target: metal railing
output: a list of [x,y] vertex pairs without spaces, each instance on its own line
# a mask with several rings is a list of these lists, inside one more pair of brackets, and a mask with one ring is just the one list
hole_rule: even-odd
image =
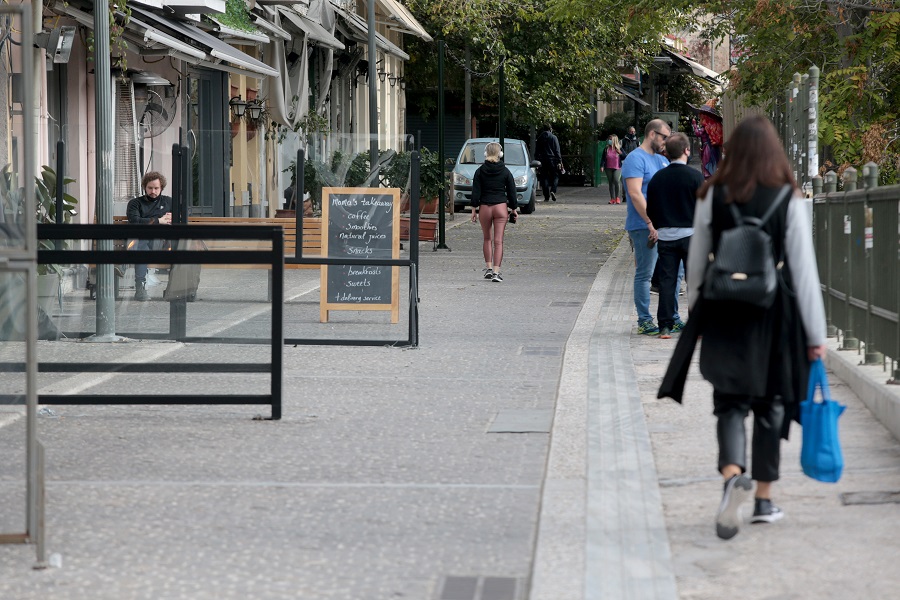
[[878,187],[879,169],[874,162],[863,167],[863,187],[857,190],[857,170],[849,167],[843,174],[843,191],[837,191],[837,173],[826,173],[824,181],[819,177],[814,177],[813,221],[817,262],[824,295],[830,336],[841,335],[843,350],[856,350],[864,355],[865,364],[887,364],[889,356],[893,383],[900,383],[900,299],[900,185]]

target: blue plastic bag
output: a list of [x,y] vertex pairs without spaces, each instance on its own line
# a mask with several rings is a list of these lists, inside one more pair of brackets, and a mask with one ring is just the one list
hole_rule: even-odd
[[[819,481],[833,483],[840,479],[844,464],[838,432],[838,419],[847,407],[831,399],[824,363],[819,359],[811,365],[810,378],[808,387],[807,400],[800,402],[800,418],[802,429],[801,466],[804,474]],[[818,387],[822,393],[822,401],[816,401],[816,391]]]

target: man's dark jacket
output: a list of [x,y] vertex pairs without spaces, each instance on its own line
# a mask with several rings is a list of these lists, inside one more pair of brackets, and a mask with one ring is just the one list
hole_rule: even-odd
[[171,211],[172,203],[172,197],[161,195],[152,200],[145,195],[134,198],[129,201],[126,209],[126,213],[129,223],[134,224],[157,224],[160,217]]

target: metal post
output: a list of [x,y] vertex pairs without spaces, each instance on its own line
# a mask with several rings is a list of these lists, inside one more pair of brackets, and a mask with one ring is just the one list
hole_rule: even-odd
[[[94,0],[94,29],[95,137],[96,216],[98,224],[113,224],[112,205],[113,172],[114,156],[112,96],[109,38],[109,3],[105,0]],[[97,264],[96,333],[93,337],[99,341],[115,341],[119,339],[115,333],[114,264]],[[113,250],[113,240],[97,240],[97,250]]]
[[370,168],[374,169],[378,159],[378,145],[379,141],[378,124],[377,91],[377,56],[376,41],[375,0],[367,0],[367,15],[368,37],[367,41],[369,78],[369,96],[370,162]]
[[808,134],[807,161],[807,172],[810,177],[816,177],[819,173],[818,140],[818,97],[819,77],[820,73],[818,67],[813,66],[809,68],[808,91]]
[[833,264],[832,260],[833,242],[835,232],[833,218],[834,211],[832,205],[832,199],[830,195],[836,193],[837,187],[837,174],[833,171],[829,171],[825,176],[825,191],[828,195],[826,198],[826,251],[826,299],[827,337],[837,337],[837,329],[833,324],[832,314],[833,316],[832,305],[833,299],[832,290]]
[[282,229],[272,242],[273,250],[279,260],[279,264],[272,265],[272,337],[271,360],[272,366],[271,373],[270,392],[272,397],[271,420],[278,420],[282,419],[283,371],[284,321],[283,317],[284,295],[284,237]]
[[421,163],[421,156],[419,152],[413,151],[410,157],[410,180],[409,184],[410,194],[410,229],[409,233],[410,247],[410,261],[416,264],[415,273],[418,280],[419,249],[418,239],[419,235],[419,223],[420,189],[421,179],[420,175]]
[[[850,224],[851,232],[846,234],[847,254],[847,260],[845,264],[845,280],[847,284],[847,288],[845,291],[845,308],[847,316],[847,328],[844,332],[842,350],[859,350],[859,339],[854,337],[853,326],[853,321],[850,300],[852,289],[852,229],[854,225],[851,219]],[[856,191],[857,171],[852,167],[848,167],[844,173],[844,215],[849,217],[849,208],[846,197],[846,192]]]
[[874,256],[873,248],[874,240],[873,236],[874,224],[870,218],[870,212],[872,208],[869,203],[869,196],[872,190],[876,189],[878,185],[879,167],[873,161],[864,165],[864,178],[867,191],[866,195],[865,210],[866,217],[864,238],[866,267],[866,330],[864,363],[868,365],[884,364],[884,355],[877,351],[872,343],[873,338],[872,321],[872,303],[874,279]]
[[799,100],[798,123],[798,127],[800,135],[799,153],[800,167],[800,176],[801,188],[805,191],[810,180],[810,176],[808,172],[808,160],[807,153],[810,139],[808,123],[809,119],[808,114],[808,74],[803,74],[801,77]]
[[498,77],[499,81],[498,100],[498,133],[500,146],[505,152],[505,137],[506,133],[505,116],[505,70],[503,58],[501,59],[501,63],[499,67]]
[[439,235],[437,249],[443,249],[450,250],[445,241],[446,229],[445,208],[446,188],[444,142],[445,114],[444,66],[445,42],[442,38],[438,43],[438,160],[441,185],[438,200],[438,231]]
[[[305,207],[304,208],[305,182],[305,152],[303,148],[299,148],[297,152],[294,174],[295,172],[295,190],[294,194],[295,204],[295,257],[299,258],[303,258],[303,223]],[[327,224],[322,224],[322,230],[325,230]]]
[[800,153],[798,135],[800,130],[799,123],[801,119],[801,109],[799,95],[800,95],[801,77],[800,73],[795,73],[792,80],[791,89],[792,98],[791,109],[790,129],[791,135],[791,161],[795,176],[795,178],[798,182],[802,181],[800,165]]

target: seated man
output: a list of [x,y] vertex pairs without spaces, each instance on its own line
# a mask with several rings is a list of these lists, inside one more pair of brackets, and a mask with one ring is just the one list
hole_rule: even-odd
[[[172,221],[171,207],[172,203],[172,198],[161,194],[167,183],[165,177],[158,172],[152,171],[145,174],[141,181],[145,194],[130,200],[127,206],[126,213],[130,224],[160,224],[171,225]],[[150,300],[146,288],[147,264],[135,264],[135,300],[141,301]],[[162,245],[150,240],[133,240],[128,249],[137,250],[159,249]]]

